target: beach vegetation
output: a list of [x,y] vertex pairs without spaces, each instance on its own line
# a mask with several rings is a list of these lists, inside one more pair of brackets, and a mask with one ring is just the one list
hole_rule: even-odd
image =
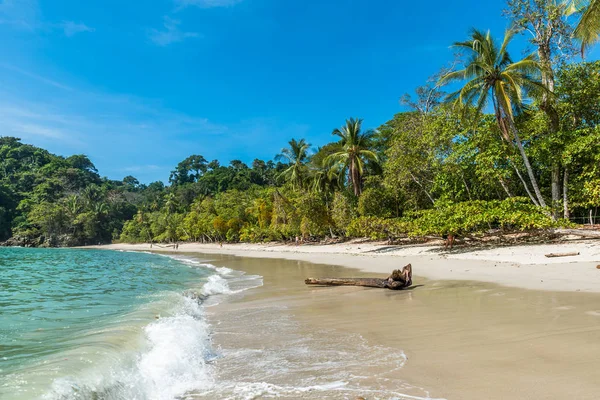
[[[0,137],[0,240],[9,245],[38,246],[70,246],[114,242],[244,242],[345,240],[351,237],[395,241],[419,241],[450,235],[476,238],[520,232],[546,232],[558,227],[596,223],[600,206],[600,61],[574,61],[579,43],[588,47],[598,38],[597,1],[508,0],[505,12],[511,27],[501,39],[484,30],[473,29],[465,39],[454,44],[458,54],[452,67],[442,69],[412,93],[399,96],[403,110],[378,127],[365,127],[361,118],[348,118],[332,131],[332,141],[313,148],[305,138],[291,138],[273,160],[229,161],[209,160],[196,151],[177,164],[163,182],[142,183],[131,174],[118,181],[102,177],[87,155],[59,156],[11,137]],[[513,39],[519,34],[525,34],[531,46],[525,56],[514,49]],[[577,21],[568,14],[580,15]]]

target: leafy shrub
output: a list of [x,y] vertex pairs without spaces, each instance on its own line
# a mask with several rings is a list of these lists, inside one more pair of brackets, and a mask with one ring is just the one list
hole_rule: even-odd
[[495,229],[500,229],[504,231],[515,231],[538,230],[567,225],[566,221],[553,221],[546,209],[532,205],[526,198],[512,198],[501,201],[475,201],[439,204],[437,208],[409,213],[401,219],[387,219],[376,217],[361,217],[353,220],[349,226],[348,231],[348,237],[367,237],[373,239],[380,239],[407,236],[412,237],[437,236],[451,234],[459,235],[483,233]]
[[393,217],[396,214],[395,209],[395,204],[394,199],[386,189],[379,187],[369,188],[364,190],[359,199],[358,204],[358,211],[361,216],[375,216],[387,218]]

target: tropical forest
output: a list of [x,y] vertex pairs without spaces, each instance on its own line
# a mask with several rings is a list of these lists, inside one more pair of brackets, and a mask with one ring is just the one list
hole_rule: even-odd
[[412,94],[399,94],[399,112],[379,127],[366,127],[358,115],[350,117],[331,130],[331,142],[317,147],[302,138],[290,138],[273,160],[256,159],[249,165],[237,159],[225,164],[202,157],[200,149],[174,166],[167,183],[160,181],[142,185],[133,175],[119,180],[104,179],[86,155],[58,156],[14,137],[0,137],[0,241],[7,245],[56,247],[118,242],[244,242],[341,240],[352,238],[396,241],[455,235],[474,239],[521,232],[542,233],[556,229],[596,224],[600,200],[600,62],[585,58],[600,33],[600,1],[509,0],[504,11],[510,29],[497,37],[485,29],[475,28],[454,40],[455,57]]

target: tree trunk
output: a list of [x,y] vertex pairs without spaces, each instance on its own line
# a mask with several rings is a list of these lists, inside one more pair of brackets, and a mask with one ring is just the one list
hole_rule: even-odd
[[388,279],[368,278],[309,278],[305,280],[305,285],[335,286],[356,286],[378,288],[386,288],[392,290],[401,290],[410,287],[406,282],[400,281],[389,281]]
[[531,192],[527,184],[517,167],[513,163],[513,167],[518,176],[522,183],[527,193],[534,204],[534,205],[539,206],[538,202]]
[[[538,55],[540,60],[542,76],[542,85],[546,88],[547,92],[543,92],[540,106],[541,110],[546,114],[550,122],[548,135],[556,135],[560,128],[560,121],[558,113],[555,106],[555,101],[553,95],[555,84],[554,72],[552,67],[550,41],[550,37],[548,40],[543,40],[538,47]],[[555,220],[559,218],[561,197],[560,192],[560,162],[554,161],[552,167],[551,175],[552,211],[552,215]],[[552,32],[550,29],[548,32]]]
[[561,176],[560,171],[560,165],[556,162],[552,165],[551,178],[552,204],[552,215],[554,220],[558,220],[560,213],[560,204],[561,200],[560,185]]
[[499,181],[502,187],[508,196],[510,198],[514,197],[510,191],[508,187],[501,176],[499,177]]
[[429,193],[424,187],[410,171],[410,174],[413,180],[423,191],[432,203],[434,205],[435,205],[435,201]]
[[394,270],[392,274],[386,279],[372,278],[309,278],[305,280],[305,285],[338,286],[357,286],[379,288],[385,288],[393,290],[400,290],[408,288],[412,285],[412,267],[410,263],[401,270]]
[[543,207],[547,207],[543,197],[540,190],[528,157],[521,142],[518,132],[512,120],[510,122],[518,149],[524,162],[530,181],[535,193],[540,206]]
[[359,197],[361,194],[361,181],[360,174],[358,169],[356,160],[355,158],[351,158],[350,169],[350,178],[352,182],[354,192],[355,196]]
[[470,200],[472,201],[472,197],[471,192],[465,179],[464,175],[461,170],[461,175],[463,183],[466,189],[469,199]]
[[387,279],[367,278],[309,278],[305,280],[305,284],[310,285],[340,286],[359,286],[379,288],[386,288]]
[[565,167],[563,179],[563,218],[567,221],[570,217],[569,205],[568,196],[568,171]]
[[583,237],[587,237],[600,238],[600,231],[598,230],[584,229],[555,229],[551,231],[551,232],[555,234],[562,235],[571,235]]
[[[520,177],[528,193],[534,204],[546,207],[546,204],[542,196],[527,155],[526,154],[522,144],[516,127],[510,113],[506,111],[509,105],[500,103],[499,99],[494,96],[494,105],[496,120],[501,132],[507,141],[511,143],[509,131],[511,131],[526,168],[532,185],[537,198],[537,204],[529,192],[528,187],[522,178]],[[515,166],[518,175],[520,176],[520,174]]]

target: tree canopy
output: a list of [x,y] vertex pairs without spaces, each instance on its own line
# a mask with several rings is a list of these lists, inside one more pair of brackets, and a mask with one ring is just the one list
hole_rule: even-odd
[[[432,235],[458,234],[471,237],[508,232],[533,231],[559,226],[596,222],[600,201],[600,62],[573,62],[573,47],[582,43],[585,49],[598,39],[598,1],[508,0],[505,12],[511,27],[502,38],[495,38],[490,32],[473,28],[465,39],[453,43],[458,53],[452,68],[444,68],[412,93],[399,96],[404,109],[378,127],[365,127],[361,118],[348,118],[332,131],[331,141],[313,149],[305,138],[282,139],[283,150],[271,160],[209,161],[196,150],[176,165],[165,182],[142,183],[131,174],[115,181],[102,177],[87,155],[58,156],[13,137],[0,137],[0,240],[10,245],[41,246],[69,246],[110,242],[253,241],[366,237],[374,239],[421,240]],[[513,38],[520,33],[527,35],[531,47],[526,55],[514,51]],[[569,14],[580,16],[573,26]]]

